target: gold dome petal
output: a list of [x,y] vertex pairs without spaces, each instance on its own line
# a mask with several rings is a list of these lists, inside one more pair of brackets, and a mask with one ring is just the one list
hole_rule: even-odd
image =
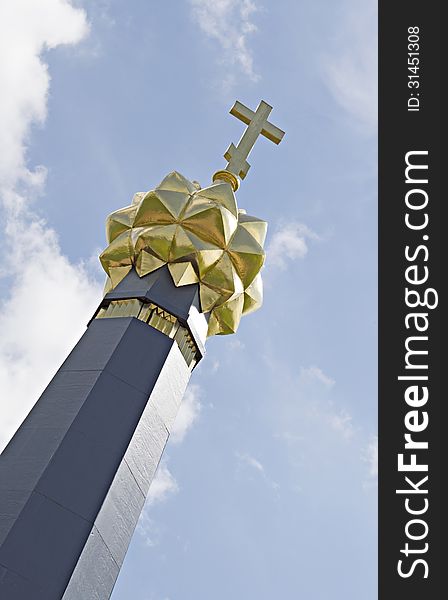
[[182,223],[182,228],[191,241],[194,246],[196,251],[209,250],[215,250],[222,249],[214,243],[203,239],[199,237],[194,233],[186,228],[184,228]]
[[168,190],[162,190],[158,189],[156,192],[157,196],[163,203],[172,216],[177,220],[186,207],[186,206],[190,200],[190,195],[180,192]]
[[226,182],[220,182],[203,189],[195,193],[196,198],[206,198],[212,200],[228,209],[235,217],[238,217],[238,212],[235,195],[231,185]]
[[236,293],[241,293],[243,290],[243,285],[229,256],[225,252],[220,260],[201,277],[201,281],[211,288],[221,292],[223,301],[226,301]]
[[177,287],[192,284],[199,282],[198,278],[191,263],[189,262],[183,262],[179,263],[168,264],[168,268],[174,282]]
[[106,278],[103,293],[104,296],[112,290],[114,286],[113,287],[112,281],[108,275]]
[[200,296],[201,310],[203,313],[211,311],[216,304],[221,298],[220,292],[216,291],[201,283],[200,286]]
[[171,225],[159,226],[154,226],[150,228],[142,228],[135,243],[135,251],[139,252],[142,250],[146,250],[165,262],[168,262],[170,254],[170,250],[177,227],[176,223]]
[[166,264],[166,262],[158,258],[144,249],[138,255],[136,261],[135,267],[138,274],[141,277],[150,273],[154,271],[162,266]]
[[185,232],[179,224],[176,229],[176,230],[170,250],[169,259],[170,262],[173,262],[185,257],[193,257],[195,253],[196,249],[194,242],[190,238],[186,231]]
[[197,189],[192,182],[191,182],[178,172],[174,171],[169,173],[156,188],[158,190],[164,190],[184,193],[186,194],[190,194],[196,191]]
[[170,211],[162,199],[158,195],[156,191],[148,191],[138,206],[134,221],[134,226],[156,225],[171,224],[177,219]]
[[147,192],[139,192],[135,193],[132,199],[132,205],[136,205],[140,203],[143,199]]
[[198,273],[201,276],[215,263],[220,259],[224,252],[223,249],[210,242],[203,240],[190,231],[183,229],[183,231],[188,237],[194,249],[194,253],[189,260],[191,260],[197,268]]
[[208,270],[223,256],[224,250],[217,248],[214,246],[207,249],[198,250],[196,253],[196,260],[200,277],[203,277]]
[[262,280],[260,272],[249,286],[244,292],[244,298],[243,315],[248,314],[255,311],[262,305],[263,299],[263,289]]
[[239,226],[228,248],[228,252],[232,260],[245,287],[249,286],[263,265],[264,261],[264,250],[248,232],[243,227]]
[[124,278],[130,271],[132,267],[130,264],[129,266],[123,267],[111,267],[110,270],[110,278],[112,285],[114,289]]
[[204,202],[200,204],[193,204],[189,206],[182,220],[182,226],[195,234],[202,239],[213,243],[220,247],[224,248],[229,242],[237,227],[237,220],[231,212],[224,207]]
[[128,229],[132,228],[137,207],[131,205],[119,210],[115,211],[108,216],[106,222],[106,237],[109,243],[113,241],[116,237]]
[[110,267],[121,267],[129,265],[132,265],[134,253],[131,238],[131,230],[127,230],[115,238],[109,245],[100,255],[100,261],[105,271],[110,275]]
[[238,327],[242,314],[243,302],[244,304],[243,295],[241,294],[235,298],[213,309],[210,316],[207,336],[218,335],[225,335],[235,333]]
[[252,216],[243,213],[239,213],[238,218],[238,222],[239,226],[245,229],[249,234],[253,236],[260,246],[264,246],[267,230],[267,222]]

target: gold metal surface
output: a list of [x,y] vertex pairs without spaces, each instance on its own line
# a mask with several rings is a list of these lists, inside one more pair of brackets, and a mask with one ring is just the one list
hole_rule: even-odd
[[234,174],[229,171],[222,170],[215,172],[211,180],[214,182],[220,181],[218,180],[226,181],[231,184],[234,192],[238,191],[239,185],[239,179]]
[[[251,312],[260,306],[262,301],[261,278],[256,279],[264,261],[263,245],[268,224],[239,210],[231,183],[224,181],[218,181],[207,188],[201,189],[178,173],[173,171],[155,189],[148,192],[136,194],[131,205],[114,212],[108,217],[106,228],[109,245],[100,256],[100,261],[108,276],[106,290],[110,291],[123,279],[133,266],[141,277],[167,264],[174,284],[180,286],[199,283],[202,312],[211,312],[208,335],[229,334],[236,331],[243,312]],[[154,323],[159,323],[158,318],[165,318],[157,314],[154,318]]]
[[[268,223],[238,209],[234,193],[239,188],[239,178],[244,179],[250,167],[247,158],[260,134],[278,145],[284,136],[283,131],[268,121],[272,107],[262,100],[254,112],[237,100],[229,113],[248,125],[236,147],[232,142],[224,155],[228,163],[225,169],[214,172],[212,185],[202,189],[196,181],[191,182],[177,172],[170,173],[153,191],[136,193],[130,205],[109,215],[106,224],[108,246],[100,256],[101,263],[108,276],[105,287],[105,294],[117,286],[134,266],[140,278],[167,264],[175,286],[199,284],[201,311],[210,314],[207,335],[228,334],[236,332],[242,315],[256,310],[262,303],[262,282],[260,273],[264,260],[264,244]],[[176,337],[181,328],[175,331],[166,324],[171,321],[156,310],[144,304],[138,317]],[[102,308],[96,317],[105,317],[108,309]],[[183,337],[182,345],[187,344]]]
[[232,181],[230,181],[235,192],[238,188],[238,176],[243,180],[246,176],[250,167],[247,159],[260,133],[274,143],[279,144],[284,135],[284,131],[273,125],[267,120],[272,108],[266,101],[261,101],[255,112],[251,110],[237,100],[229,113],[236,117],[248,126],[241,138],[237,146],[231,143],[224,156],[228,163],[224,171],[217,171],[213,177],[213,182],[219,179],[229,181],[229,176],[225,173],[230,173],[237,182],[236,186]]
[[125,299],[123,300],[118,300],[110,302],[107,306],[100,309],[95,318],[109,318],[138,316],[141,311],[143,304],[139,299]]

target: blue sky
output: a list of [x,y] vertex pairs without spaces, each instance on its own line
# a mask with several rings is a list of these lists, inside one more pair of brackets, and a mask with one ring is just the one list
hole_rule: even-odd
[[172,169],[207,186],[214,171],[224,166],[223,152],[240,138],[244,125],[227,113],[236,98],[255,110],[260,98],[274,105],[271,121],[287,132],[279,147],[260,138],[249,160],[252,166],[237,195],[239,206],[269,222],[264,306],[243,320],[237,335],[210,339],[205,360],[194,372],[179,419],[112,596],[113,600],[218,600],[239,599],[372,600],[376,597],[377,465],[376,263],[377,241],[376,138],[376,4],[371,0],[252,0],[112,1],[18,0],[0,8],[0,87],[9,92],[0,99],[0,179],[3,262],[0,271],[0,390],[0,446],[5,444],[80,335],[100,298],[103,277],[96,257],[105,244],[104,225],[106,214],[129,203],[134,192],[153,188]]

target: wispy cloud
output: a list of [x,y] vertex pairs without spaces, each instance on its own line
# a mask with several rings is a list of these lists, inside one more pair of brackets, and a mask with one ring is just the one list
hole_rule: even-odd
[[245,454],[236,453],[236,456],[240,462],[263,474],[265,473],[265,470],[262,464],[256,459],[250,455],[245,453]]
[[288,263],[304,258],[308,252],[308,240],[318,240],[319,236],[308,227],[302,223],[292,222],[294,223],[281,224],[272,236],[266,251],[266,268],[276,267],[282,270],[286,270]]
[[378,436],[373,436],[363,451],[361,457],[363,461],[367,464],[368,472],[364,484],[364,488],[367,489],[374,487],[376,487],[378,478]]
[[337,32],[331,54],[326,55],[323,60],[323,77],[335,99],[348,114],[353,123],[369,134],[376,132],[378,107],[377,102],[377,2],[373,0],[346,0],[346,9],[340,12],[344,15],[344,20],[334,24]]
[[[193,17],[203,32],[210,38],[218,41],[220,52],[222,57],[220,62],[226,66],[237,66],[242,73],[254,81],[259,80],[259,75],[255,72],[252,53],[248,45],[248,37],[258,29],[251,20],[258,7],[250,0],[190,0]],[[226,82],[231,83],[227,77]]]
[[145,506],[140,516],[137,526],[137,531],[142,537],[147,546],[152,546],[157,545],[160,533],[157,523],[151,517],[151,509],[157,504],[167,500],[167,498],[177,493],[179,490],[178,484],[167,467],[166,462],[162,462],[159,466],[150,487],[149,492]]
[[327,388],[332,388],[335,384],[335,380],[330,377],[324,373],[322,369],[314,365],[307,367],[301,367],[299,376],[302,382],[307,381],[316,381],[322,384]]
[[247,453],[243,453],[235,452],[239,467],[245,467],[251,470],[256,472],[264,481],[268,486],[275,490],[279,490],[279,484],[271,479],[268,475],[264,466],[261,462],[251,455]]
[[2,222],[2,272],[8,292],[1,302],[0,319],[0,387],[5,401],[1,403],[0,449],[8,441],[68,352],[80,336],[100,296],[100,284],[90,277],[87,263],[72,264],[62,253],[56,232],[33,213],[33,201],[44,193],[46,169],[42,166],[31,168],[26,160],[31,126],[35,123],[43,124],[46,117],[50,76],[42,55],[43,51],[64,44],[76,44],[88,33],[88,25],[84,11],[74,8],[65,0],[18,0],[17,2],[0,4],[0,54],[8,59],[0,61],[0,186]]
[[333,430],[339,433],[346,441],[352,438],[354,434],[354,428],[352,420],[352,416],[345,410],[343,409],[338,412],[333,414],[328,415],[328,421]]
[[378,477],[378,437],[375,436],[368,446],[367,453],[369,468],[369,474],[373,477]]
[[[324,422],[343,439],[348,440],[352,438],[354,434],[354,429],[352,417],[346,409],[335,407],[333,402],[327,402],[313,403],[313,413]],[[324,373],[322,369],[316,366],[300,367],[299,376],[299,383],[304,389],[319,386],[327,391],[331,390],[335,385],[336,381]]]
[[315,365],[298,368],[296,372],[292,372],[270,356],[266,356],[266,363],[273,374],[276,388],[276,395],[281,402],[276,403],[276,416],[282,427],[274,436],[282,440],[289,446],[308,446],[313,439],[323,435],[326,444],[345,445],[356,437],[357,430],[353,422],[353,417],[345,405],[335,401],[334,390],[336,383],[332,377],[325,373],[323,369]]
[[226,345],[229,351],[233,352],[238,351],[242,351],[245,349],[245,345],[243,341],[236,337],[226,341]]
[[173,443],[179,443],[183,441],[186,434],[198,417],[201,411],[201,405],[200,401],[201,389],[199,385],[191,383],[187,389],[171,432],[170,439]]
[[165,500],[168,496],[178,492],[179,490],[178,485],[168,468],[166,464],[162,462],[159,466],[150,487],[147,499],[147,506],[152,506]]

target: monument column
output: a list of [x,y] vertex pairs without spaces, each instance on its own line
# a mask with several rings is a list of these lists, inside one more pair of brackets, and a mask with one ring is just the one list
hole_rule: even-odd
[[207,321],[198,311],[198,284],[176,288],[166,267],[141,278],[132,270],[111,293],[106,295],[100,309],[91,323],[2,454],[0,462],[0,598],[7,600],[87,600],[109,598],[173,423],[193,367],[203,355]]
[[206,336],[234,334],[242,316],[255,310],[262,304],[261,272],[267,223],[237,208],[235,193],[249,168],[247,158],[259,134],[279,144],[284,133],[266,120],[272,108],[262,101],[255,113],[237,101],[230,112],[248,125],[238,145],[231,144],[224,156],[229,161],[226,168],[213,174],[213,184],[203,189],[176,172],[169,173],[153,191],[136,193],[130,205],[109,215],[106,225],[108,245],[99,258],[107,275],[105,295],[88,328],[0,456],[0,598],[6,600],[107,600],[110,596],[151,483],[173,425],[193,367],[203,358]]

